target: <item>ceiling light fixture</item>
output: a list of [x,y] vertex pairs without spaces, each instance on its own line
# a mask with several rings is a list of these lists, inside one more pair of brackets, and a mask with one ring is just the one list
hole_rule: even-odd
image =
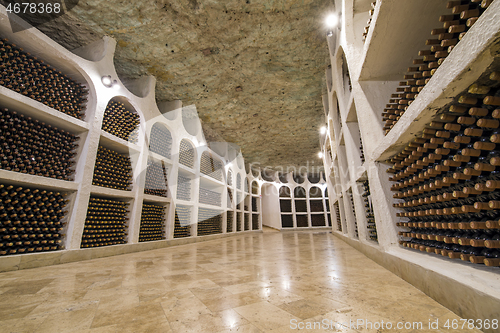
[[319,152],[318,155],[319,158],[323,158],[323,153],[321,152]]
[[339,22],[339,18],[337,14],[332,13],[327,16],[325,20],[325,23],[328,28],[332,28],[336,27]]
[[101,79],[102,82],[104,86],[110,88],[113,84],[113,82],[110,75],[106,76],[103,76]]
[[320,134],[324,135],[325,133],[326,135],[327,130],[326,126],[322,126],[320,129]]

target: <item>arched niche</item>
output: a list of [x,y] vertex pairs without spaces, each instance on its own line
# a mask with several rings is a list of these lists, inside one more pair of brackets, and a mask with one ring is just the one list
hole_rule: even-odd
[[263,169],[261,172],[262,178],[263,180],[271,182],[275,181],[274,175],[275,173],[276,172],[270,169]]
[[227,176],[227,184],[228,186],[232,186],[233,184],[233,174],[231,169],[228,169]]
[[253,177],[258,178],[260,173],[258,169],[256,168],[251,168],[251,172],[253,176]]
[[223,170],[224,166],[220,160],[212,157],[208,151],[204,151],[201,156],[200,163],[200,172],[203,174],[213,178],[222,182],[223,178]]
[[244,185],[244,191],[245,193],[249,193],[249,182],[248,178],[245,178]]
[[298,186],[294,188],[294,198],[306,198],[306,191],[303,186]]
[[305,181],[305,177],[303,175],[297,174],[293,174],[293,178],[295,183],[300,184],[301,184]]
[[236,185],[237,189],[241,190],[241,174],[238,173],[236,179]]
[[321,180],[321,175],[318,171],[318,173],[309,173],[307,176],[308,179],[310,183],[315,184],[320,182]]
[[253,181],[252,184],[252,194],[259,194],[259,185],[257,181]]
[[157,122],[152,126],[149,139],[149,150],[162,156],[171,159],[172,140],[172,136],[170,131],[164,124]]
[[280,182],[284,183],[288,183],[287,174],[281,173],[278,174],[278,175]]
[[291,191],[289,187],[287,186],[281,186],[279,190],[279,197],[286,197],[290,198],[291,196]]
[[321,188],[316,186],[314,186],[309,189],[309,197],[312,198],[322,198],[323,196],[323,192]]
[[141,119],[140,115],[126,98],[122,96],[116,96],[109,101],[106,107],[103,118],[102,129],[103,130],[119,138],[132,143],[137,143],[138,139],[139,127]]
[[182,139],[179,146],[179,163],[189,168],[194,168],[195,158],[196,158],[195,153],[194,145],[188,140],[186,139]]
[[325,191],[325,197],[328,198],[329,197],[328,194],[328,188],[326,188]]

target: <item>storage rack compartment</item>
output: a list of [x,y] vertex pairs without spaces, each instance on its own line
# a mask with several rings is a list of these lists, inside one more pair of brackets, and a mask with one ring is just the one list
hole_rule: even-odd
[[311,199],[310,201],[309,199],[310,209],[311,213],[323,212],[324,211],[323,204],[323,200],[315,200]]
[[243,213],[237,212],[236,213],[236,231],[238,231],[238,232],[242,230],[241,215]]
[[251,201],[250,200],[250,194],[249,196],[248,194],[244,196],[245,200],[244,198],[244,210],[249,212],[250,208],[249,206]]
[[155,123],[151,129],[149,146],[149,150],[162,156],[169,159],[171,158],[172,140],[171,132],[167,128],[164,124],[159,123]]
[[298,213],[307,213],[307,204],[306,200],[297,200],[297,199],[293,202],[295,202],[295,211]]
[[308,215],[302,214],[296,214],[297,227],[308,227]]
[[342,222],[340,214],[339,203],[338,201],[334,203],[334,208],[336,216],[337,227],[337,231],[343,232],[342,231]]
[[101,198],[94,196],[90,196],[81,244],[81,248],[94,247],[99,247],[125,243],[126,233],[128,218],[128,209],[129,203],[118,200]]
[[252,214],[252,230],[259,230],[259,215],[257,214]]
[[74,135],[66,131],[57,128],[40,121],[11,110],[0,108],[0,153],[1,161],[0,168],[11,171],[46,177],[56,178],[63,180],[72,180],[74,172],[73,168],[75,164],[74,158],[76,154],[74,151],[79,145],[75,142],[79,139]]
[[325,218],[324,214],[311,214],[311,223],[312,227],[323,227],[326,225],[325,222]]
[[217,210],[208,209],[199,207],[198,210],[198,217],[197,232],[198,236],[210,235],[213,234],[222,233],[222,213]]
[[331,227],[332,227],[332,222],[331,218],[332,218],[330,213],[327,214],[328,226]]
[[252,184],[252,194],[257,195],[259,194],[259,186],[257,182],[258,181],[253,181]]
[[5,39],[0,41],[0,65],[5,69],[0,72],[0,85],[46,105],[49,107],[78,119],[83,119],[88,92],[87,88],[66,75],[58,71],[54,68],[19,48]]
[[[398,155],[391,159],[394,166],[387,171],[396,174],[390,179],[397,182],[390,189],[396,192],[394,198],[404,200],[393,205],[404,210],[397,215],[403,219],[396,225],[410,229],[400,232],[402,245],[430,253],[434,253],[453,259],[457,258],[477,264],[484,264],[488,266],[500,266],[500,226],[498,220],[500,216],[500,176],[497,168],[500,164],[499,136],[500,114],[500,72],[488,72],[484,73],[469,89],[458,95],[451,104],[440,110],[421,136],[413,141]],[[497,58],[492,66],[498,70],[499,66]]]
[[369,17],[367,21],[366,25],[362,34],[362,38],[363,42],[365,42],[369,32],[371,21],[372,23],[372,20],[376,5],[376,1],[375,1],[371,3],[371,7],[372,7],[369,11]]
[[129,191],[131,190],[130,186],[132,183],[132,170],[130,156],[125,154],[121,154],[113,150],[100,146],[99,145],[96,159],[92,184],[98,186]]
[[279,190],[279,197],[285,197],[290,198],[291,196],[291,191],[289,187],[287,186],[281,186]]
[[115,98],[110,101],[105,109],[102,126],[103,130],[119,138],[132,143],[137,143],[138,139],[138,133],[140,121],[140,117],[136,112],[131,110],[133,108],[127,106],[118,100],[120,98]]
[[190,175],[184,175],[179,172],[178,176],[177,187],[177,196],[176,194],[177,199],[182,200],[189,201],[191,200],[192,192],[191,182],[192,182]]
[[191,207],[182,205],[177,205],[175,211],[174,234],[174,238],[182,238],[191,236]]
[[179,162],[180,164],[192,169],[194,168],[195,155],[195,151],[192,145],[188,140],[184,139],[182,139],[180,143],[179,150]]
[[362,184],[363,192],[362,194],[367,223],[368,233],[370,239],[374,241],[378,242],[377,232],[374,215],[373,210],[372,202],[370,193],[370,189],[368,180],[366,180],[361,183]]
[[231,170],[232,169],[228,169],[227,176],[227,185],[229,186],[233,186],[233,174]]
[[0,256],[27,253],[53,251],[61,249],[63,241],[61,232],[65,224],[66,212],[64,209],[68,201],[64,197],[68,194],[55,191],[47,191],[39,188],[11,185],[0,182]]
[[248,213],[244,213],[244,230],[246,231],[250,230],[250,214]]
[[323,193],[322,189],[316,186],[314,186],[310,188],[309,193],[309,197],[312,198],[321,198],[323,197]]
[[303,187],[299,186],[298,186],[294,188],[294,197],[297,198],[305,199],[306,197],[306,191]]
[[258,212],[258,198],[256,197],[252,197],[251,199],[252,205],[251,203],[252,208],[252,212]]
[[238,190],[241,190],[241,176],[238,172],[236,180],[236,186]]
[[227,191],[227,208],[230,209],[234,206],[232,206],[233,200],[233,192],[232,190],[228,188]]
[[289,214],[281,214],[282,228],[293,228],[293,215]]
[[207,204],[221,207],[221,200],[222,196],[221,193],[215,192],[217,191],[210,190],[200,186],[199,193],[199,203]]
[[386,134],[391,130],[418,95],[423,89],[426,84],[430,81],[432,76],[452,51],[456,44],[464,37],[467,32],[491,3],[492,1],[487,0],[480,2],[476,1],[472,1],[465,3],[454,1],[449,1],[447,7],[451,12],[447,15],[442,15],[439,20],[441,22],[442,28],[436,23],[437,28],[430,33],[438,38],[426,40],[426,46],[431,46],[429,50],[421,50],[418,55],[422,58],[412,60],[414,67],[408,67],[408,73],[404,77],[405,81],[400,81],[400,88],[397,88],[396,94],[392,94],[388,104],[382,115],[385,124],[384,129]]
[[217,180],[222,181],[223,175],[222,171],[224,166],[218,159],[214,159],[209,152],[206,151],[202,153],[200,163],[200,171],[201,173]]
[[357,223],[357,219],[355,209],[353,198],[352,189],[350,189],[346,192],[349,199],[350,206],[352,211],[352,214],[354,226],[354,237],[359,238],[358,227]]
[[144,193],[157,196],[166,197],[168,196],[168,170],[163,161],[158,161],[152,158],[149,158],[146,170]]
[[237,210],[241,210],[241,205],[242,201],[241,197],[242,199],[241,193],[237,192]]
[[227,225],[226,230],[227,233],[234,232],[233,228],[233,224],[234,212],[232,211],[227,211],[226,216]]
[[280,210],[283,214],[283,212],[291,213],[292,211],[292,201],[289,199],[280,199]]
[[146,203],[143,203],[142,209],[140,229],[139,236],[139,242],[153,241],[165,239],[165,235],[164,231],[165,227],[164,222],[164,218],[166,209],[164,206]]

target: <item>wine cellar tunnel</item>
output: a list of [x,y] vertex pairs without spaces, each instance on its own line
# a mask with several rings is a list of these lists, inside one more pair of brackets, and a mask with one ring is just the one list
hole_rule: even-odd
[[[128,5],[118,1],[66,3],[58,18],[22,13],[20,5],[8,0],[0,2],[0,332],[287,332],[303,328],[324,331],[399,331],[500,332],[500,0],[339,0],[271,1],[263,0],[212,2],[176,0]],[[43,1],[35,9],[61,9]]]

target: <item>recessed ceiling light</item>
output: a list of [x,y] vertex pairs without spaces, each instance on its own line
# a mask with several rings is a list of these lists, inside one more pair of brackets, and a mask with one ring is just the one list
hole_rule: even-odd
[[339,20],[338,16],[337,15],[332,13],[333,14],[328,15],[325,20],[325,23],[327,27],[332,28],[336,26],[338,24]]

